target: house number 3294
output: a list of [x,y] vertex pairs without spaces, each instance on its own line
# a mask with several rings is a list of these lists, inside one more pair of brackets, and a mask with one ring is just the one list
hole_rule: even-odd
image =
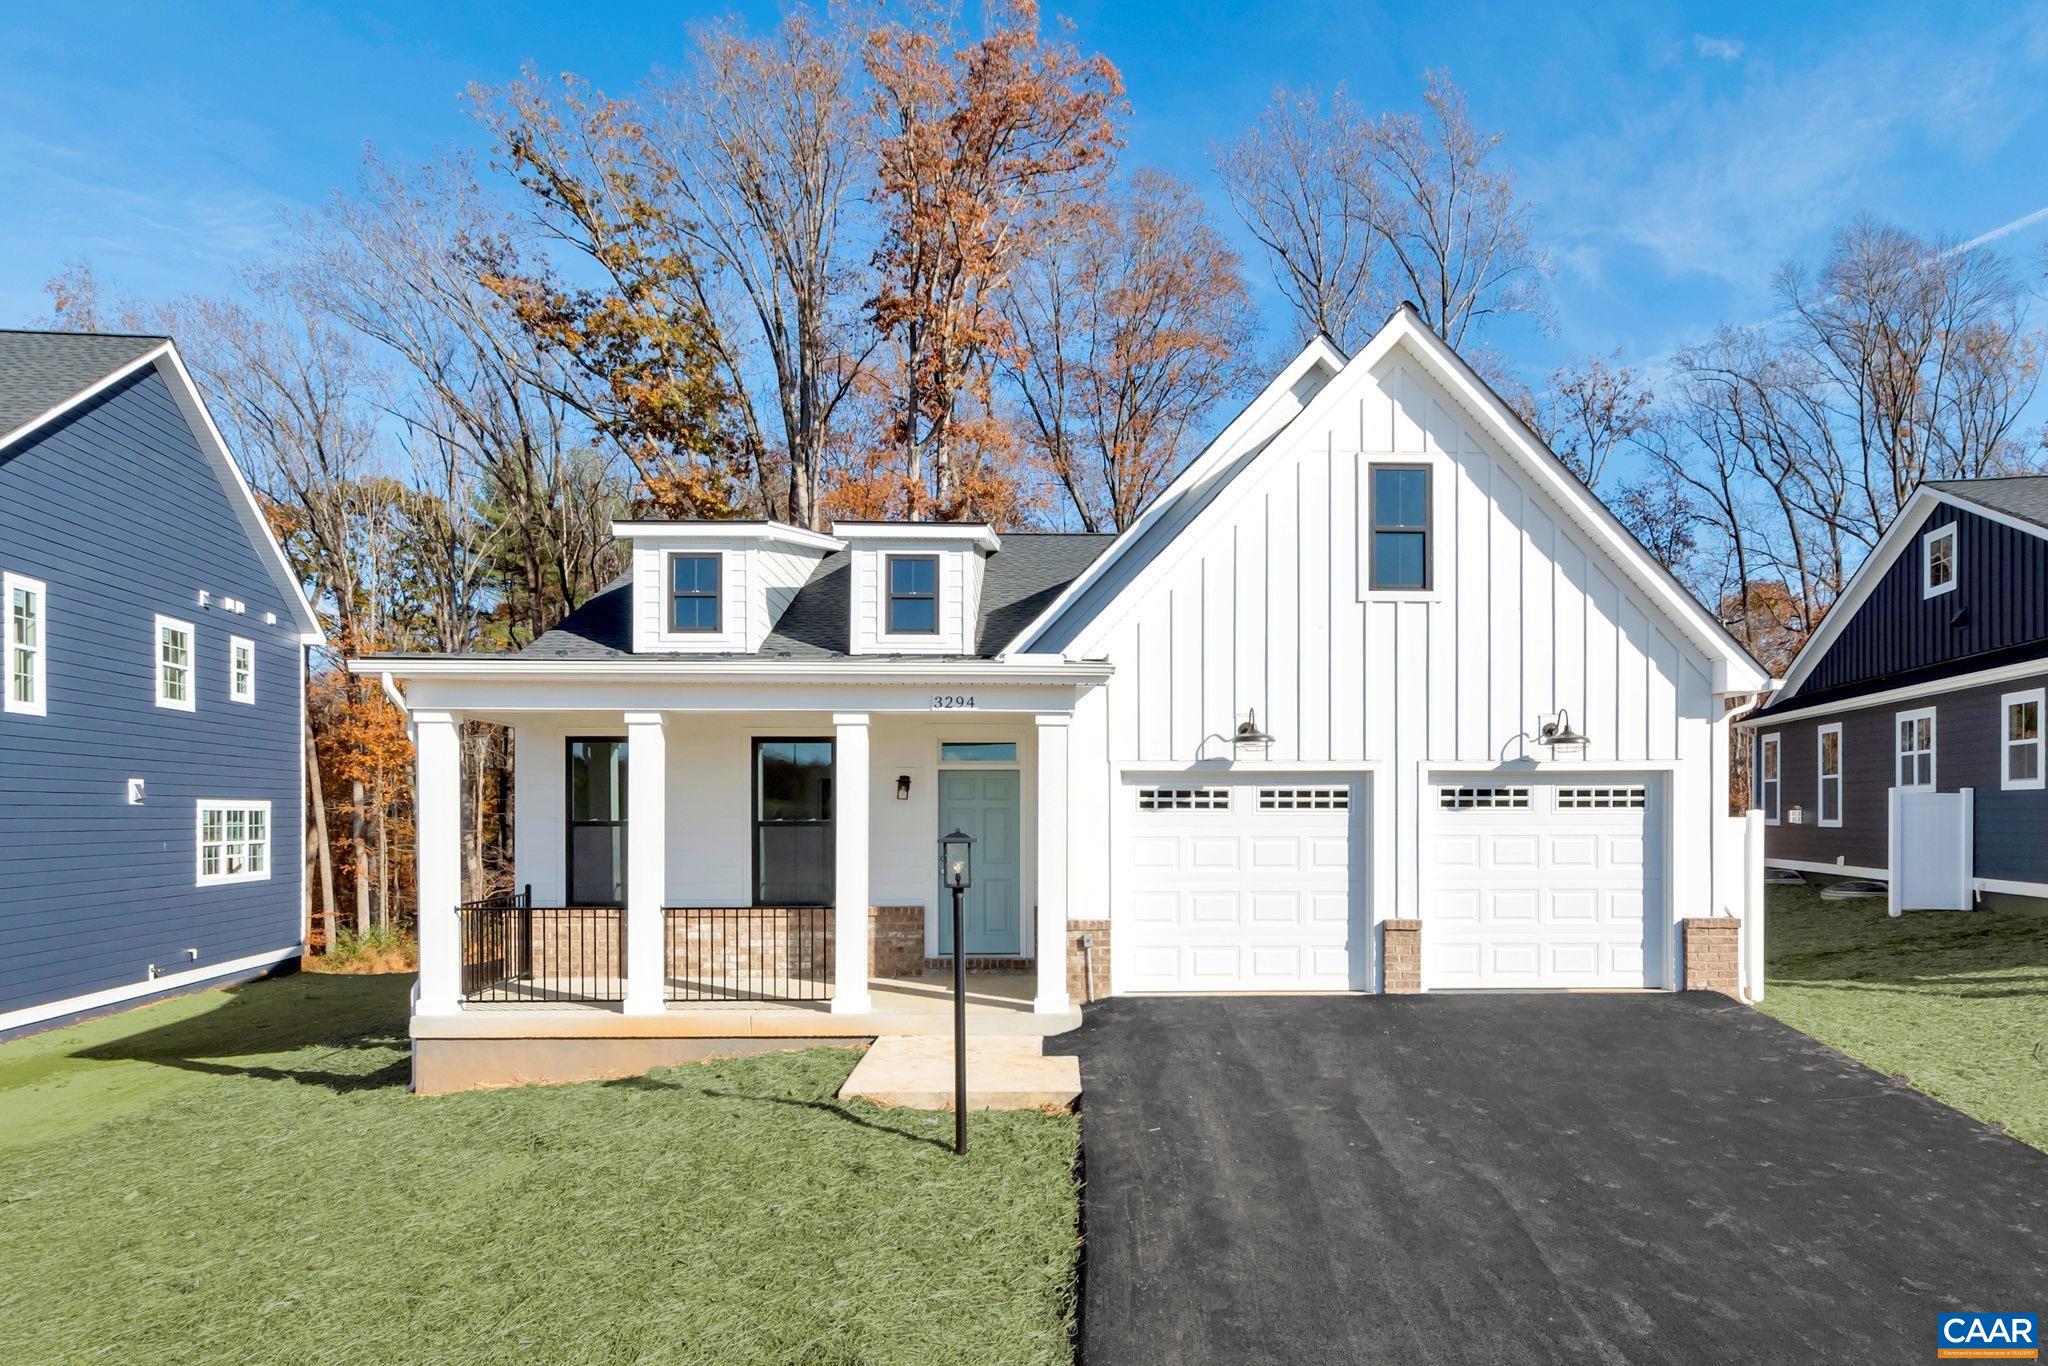
[[945,694],[932,695],[931,710],[977,709],[977,703],[974,695]]

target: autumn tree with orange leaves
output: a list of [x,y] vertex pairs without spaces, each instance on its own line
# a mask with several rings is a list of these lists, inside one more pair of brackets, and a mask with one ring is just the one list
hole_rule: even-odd
[[961,41],[952,11],[924,3],[907,23],[885,23],[869,34],[865,54],[878,147],[875,199],[885,217],[875,262],[881,279],[871,309],[874,324],[899,350],[889,434],[918,514],[981,515],[961,460],[963,408],[991,409],[992,359],[1011,334],[1001,305],[1033,233],[1095,192],[1107,174],[1116,145],[1123,82],[1112,63],[1100,55],[1085,58],[1070,41],[1045,38],[1033,0],[1005,0],[993,8],[985,37]]

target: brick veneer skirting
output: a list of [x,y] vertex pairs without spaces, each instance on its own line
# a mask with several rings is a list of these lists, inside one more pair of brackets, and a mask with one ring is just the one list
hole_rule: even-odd
[[1684,987],[1690,991],[1716,991],[1740,999],[1740,920],[1729,917],[1708,918],[1688,918],[1682,921],[1684,929]]
[[1388,993],[1413,994],[1421,991],[1421,944],[1422,924],[1420,920],[1391,919],[1381,922],[1382,946],[1383,990]]
[[[1067,990],[1070,1005],[1075,1008],[1110,995],[1110,965],[1111,923],[1106,920],[1074,920],[1068,922],[1066,968]],[[1090,945],[1084,955],[1082,940],[1084,934],[1090,937]]]
[[870,976],[884,978],[920,976],[924,969],[925,911],[921,905],[875,906],[870,910]]

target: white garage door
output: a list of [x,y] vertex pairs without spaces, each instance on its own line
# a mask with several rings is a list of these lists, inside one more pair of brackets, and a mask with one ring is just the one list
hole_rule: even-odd
[[1131,831],[1122,865],[1127,890],[1115,931],[1122,991],[1253,991],[1340,990],[1361,988],[1370,969],[1365,939],[1364,834],[1366,784],[1322,779],[1198,782],[1183,778],[1130,780],[1121,794]]
[[1640,987],[1661,985],[1659,926],[1664,902],[1652,833],[1663,828],[1656,782],[1625,777],[1583,780],[1438,780],[1429,816],[1423,942],[1424,983],[1427,988]]

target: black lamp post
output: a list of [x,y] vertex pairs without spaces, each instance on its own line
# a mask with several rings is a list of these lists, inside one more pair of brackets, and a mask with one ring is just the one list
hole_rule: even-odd
[[967,1111],[964,923],[963,906],[964,891],[971,886],[971,855],[972,837],[957,829],[940,840],[942,883],[951,890],[951,902],[954,981],[956,1154],[964,1155],[967,1150]]

